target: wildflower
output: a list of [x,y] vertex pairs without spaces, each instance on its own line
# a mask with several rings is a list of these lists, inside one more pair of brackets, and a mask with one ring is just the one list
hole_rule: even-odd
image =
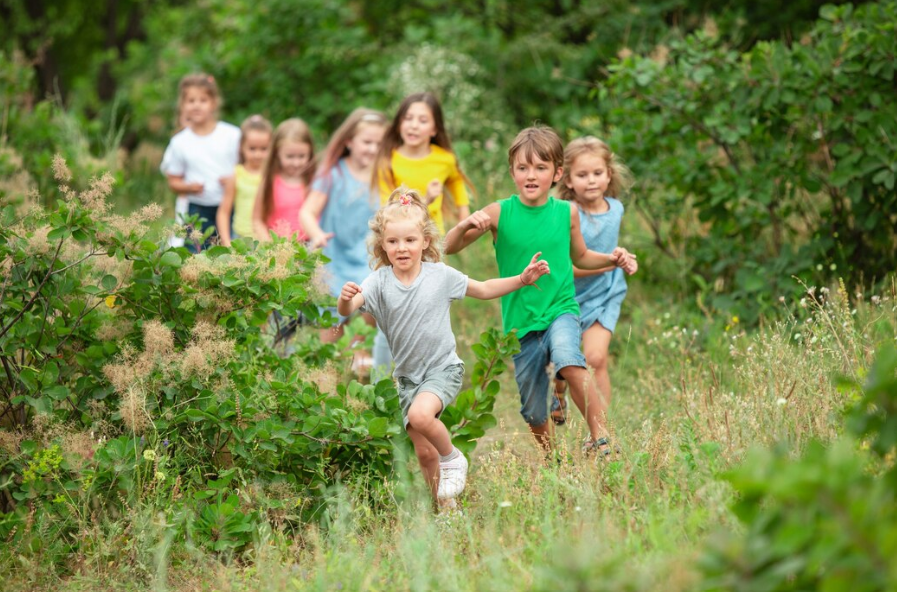
[[778,398],[776,402],[777,405],[780,406],[784,406],[787,402],[788,401],[784,398]]
[[581,508],[580,506],[576,506],[574,509],[575,512],[581,512]]
[[164,445],[162,446],[167,448],[169,445],[169,441],[168,439],[164,439],[162,443]]
[[500,508],[505,508],[510,507],[513,505],[511,501],[508,501],[506,500],[499,503],[499,505]]
[[166,477],[164,473],[160,471],[156,471],[154,477],[155,480],[160,482],[165,481]]
[[156,457],[156,455],[155,451],[151,449],[148,449],[143,452],[143,456],[145,460],[150,461],[154,461]]

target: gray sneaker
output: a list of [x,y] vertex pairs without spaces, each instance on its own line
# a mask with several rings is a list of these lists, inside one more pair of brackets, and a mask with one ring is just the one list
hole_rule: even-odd
[[437,493],[437,499],[449,499],[457,497],[464,489],[466,482],[466,477],[468,470],[468,462],[464,455],[459,452],[458,456],[452,460],[439,463],[440,472],[440,476]]

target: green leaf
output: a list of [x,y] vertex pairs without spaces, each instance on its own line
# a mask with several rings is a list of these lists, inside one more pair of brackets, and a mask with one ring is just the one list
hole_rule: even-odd
[[182,266],[182,260],[179,254],[173,250],[169,250],[162,255],[160,259],[160,263],[167,266],[178,268]]
[[107,291],[111,292],[117,287],[118,283],[118,279],[113,275],[107,274],[102,278],[101,282],[101,286]]

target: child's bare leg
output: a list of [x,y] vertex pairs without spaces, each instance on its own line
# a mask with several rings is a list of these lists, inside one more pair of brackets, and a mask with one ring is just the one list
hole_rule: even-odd
[[571,397],[585,418],[592,439],[596,440],[607,435],[605,420],[607,408],[607,402],[598,389],[588,369],[576,366],[566,366],[559,372],[568,383]]
[[551,452],[553,445],[554,434],[553,423],[552,421],[548,421],[540,426],[535,426],[529,425],[530,430],[540,448],[547,453]]
[[583,348],[588,366],[593,369],[595,383],[605,402],[605,409],[609,408],[611,397],[611,384],[608,369],[608,354],[612,333],[600,324],[596,322],[583,333]]
[[436,499],[439,479],[439,453],[429,440],[409,425],[407,432],[413,443],[416,455],[421,468],[422,473],[433,498]]
[[452,452],[453,448],[450,436],[446,427],[436,416],[442,411],[442,401],[432,392],[419,392],[408,411],[409,433],[411,428],[421,435],[435,448],[440,455],[447,456]]
[[567,387],[566,382],[562,379],[557,378],[554,382],[554,399],[552,402],[550,414],[555,424],[560,425],[564,424],[566,421],[566,400],[565,395]]

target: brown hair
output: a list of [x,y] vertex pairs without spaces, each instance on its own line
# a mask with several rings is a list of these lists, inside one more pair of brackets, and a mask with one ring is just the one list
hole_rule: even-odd
[[245,139],[250,131],[262,132],[271,135],[273,129],[271,123],[262,116],[258,114],[254,114],[244,120],[240,125],[241,137],[239,151],[239,163],[243,164],[245,160],[242,152]]
[[332,135],[330,140],[322,153],[317,173],[318,177],[327,178],[340,159],[349,155],[347,144],[358,132],[361,125],[377,125],[385,128],[388,122],[384,114],[375,110],[359,107],[352,111],[346,119]]
[[418,192],[407,188],[403,185],[398,188],[391,193],[386,204],[379,209],[369,224],[371,232],[368,242],[372,267],[377,269],[391,265],[387,254],[383,246],[383,241],[386,224],[397,219],[409,219],[418,221],[424,238],[429,240],[429,244],[422,254],[422,260],[430,262],[441,262],[442,254],[439,247],[440,235],[437,227],[429,215],[426,204]]
[[311,183],[314,170],[314,146],[309,127],[302,119],[292,118],[284,121],[278,125],[274,132],[270,149],[262,171],[262,219],[267,221],[273,209],[273,193],[274,177],[280,172],[278,153],[283,144],[287,142],[306,143],[310,148],[310,158],[301,174],[302,181],[306,186]]
[[[450,137],[445,127],[443,114],[441,106],[435,95],[430,92],[421,92],[408,95],[401,103],[393,119],[385,133],[376,162],[374,174],[372,180],[372,187],[377,188],[380,179],[385,180],[387,187],[396,188],[396,182],[392,165],[392,152],[402,145],[400,130],[401,125],[412,104],[419,102],[426,104],[432,113],[436,130],[436,134],[429,142],[453,153]],[[472,188],[472,184],[456,162],[459,172],[467,185]]]
[[558,193],[560,198],[569,201],[575,201],[575,194],[566,184],[570,179],[571,167],[578,157],[585,154],[595,155],[603,159],[611,176],[606,195],[611,197],[620,198],[623,194],[627,193],[634,183],[634,179],[630,170],[606,143],[593,136],[587,136],[570,142],[564,152],[564,159],[563,163],[564,169]]
[[196,73],[186,75],[180,79],[178,90],[178,102],[177,107],[178,127],[182,128],[183,102],[188,88],[199,88],[205,90],[213,101],[216,103],[216,116],[223,102],[219,89],[214,77],[205,73]]
[[556,169],[563,167],[564,155],[563,143],[555,130],[549,127],[540,125],[535,125],[519,132],[508,151],[508,162],[510,167],[514,166],[518,154],[522,154],[523,161],[531,163],[535,154],[540,160],[553,163]]

